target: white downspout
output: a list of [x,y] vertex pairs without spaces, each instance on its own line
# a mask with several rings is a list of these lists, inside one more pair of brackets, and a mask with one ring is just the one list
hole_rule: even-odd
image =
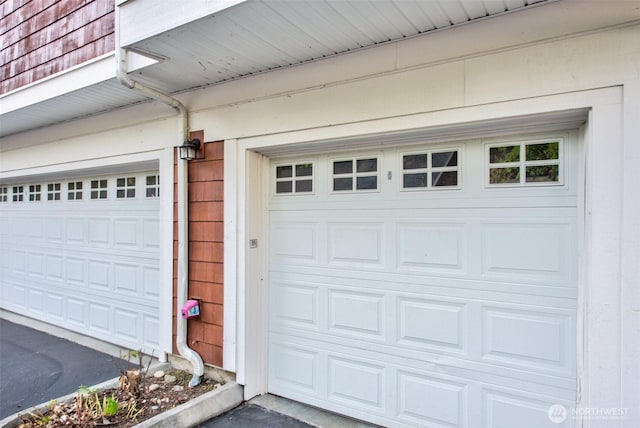
[[[188,164],[187,160],[177,159],[177,166],[178,245],[177,278],[177,297],[178,303],[177,310],[179,311],[188,298]],[[121,48],[119,35],[120,31],[119,7],[116,5],[116,32],[115,36],[116,60],[117,64],[116,75],[119,81],[128,88],[136,90],[151,98],[158,100],[174,108],[179,113],[179,122],[177,140],[179,146],[188,140],[188,112],[185,106],[178,100],[153,88],[144,85],[130,78],[127,74],[127,52]],[[200,356],[187,345],[187,321],[177,314],[177,331],[176,346],[179,353],[191,363],[193,375],[189,383],[190,388],[196,386],[201,382],[204,372],[204,365]]]

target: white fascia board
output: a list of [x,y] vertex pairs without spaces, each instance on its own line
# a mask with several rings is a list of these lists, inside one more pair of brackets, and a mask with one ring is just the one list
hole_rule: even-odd
[[119,25],[121,47],[125,47],[184,25],[197,20],[214,14],[231,7],[247,1],[248,0],[168,0],[164,1],[150,0],[119,0],[116,4],[120,12]]
[[115,52],[110,52],[94,59],[19,88],[0,96],[0,110],[3,114],[23,108],[93,85],[100,83],[115,77],[116,73]]
[[[16,110],[35,105],[41,102],[98,84],[116,77],[116,67],[115,52],[111,52],[96,58],[14,90],[0,96],[0,111],[2,115]],[[157,60],[132,52],[127,52],[128,70],[130,72],[155,64]]]

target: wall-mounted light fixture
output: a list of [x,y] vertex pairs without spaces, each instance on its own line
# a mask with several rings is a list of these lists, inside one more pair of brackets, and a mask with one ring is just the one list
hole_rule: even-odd
[[190,140],[186,140],[181,146],[178,146],[179,150],[179,155],[180,159],[187,160],[199,159],[198,152],[201,146],[201,142],[198,138]]

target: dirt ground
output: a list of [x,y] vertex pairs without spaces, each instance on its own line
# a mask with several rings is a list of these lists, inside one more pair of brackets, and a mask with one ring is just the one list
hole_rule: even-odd
[[124,428],[131,427],[143,421],[184,403],[194,398],[219,387],[219,383],[210,379],[204,379],[200,385],[192,388],[187,387],[192,375],[184,370],[171,369],[156,377],[152,376],[141,379],[137,394],[121,390],[119,387],[97,391],[83,388],[79,391],[74,400],[68,403],[50,403],[45,412],[24,416],[19,428],[66,427],[103,427]]

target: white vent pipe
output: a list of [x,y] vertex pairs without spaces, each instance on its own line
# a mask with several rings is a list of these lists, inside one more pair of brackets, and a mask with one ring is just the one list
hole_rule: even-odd
[[[178,313],[188,298],[188,164],[187,160],[177,159],[177,186],[178,236],[177,287]],[[127,75],[127,52],[121,47],[119,38],[120,30],[119,7],[116,5],[116,59],[117,63],[116,76],[121,83],[131,89],[137,90],[149,97],[165,103],[176,110],[179,115],[179,121],[177,141],[180,146],[188,139],[188,112],[185,106],[178,100],[169,95],[135,81]],[[176,346],[179,353],[191,363],[193,375],[189,383],[190,388],[196,386],[202,381],[204,373],[204,365],[200,355],[187,345],[187,322],[177,313],[177,319]]]

